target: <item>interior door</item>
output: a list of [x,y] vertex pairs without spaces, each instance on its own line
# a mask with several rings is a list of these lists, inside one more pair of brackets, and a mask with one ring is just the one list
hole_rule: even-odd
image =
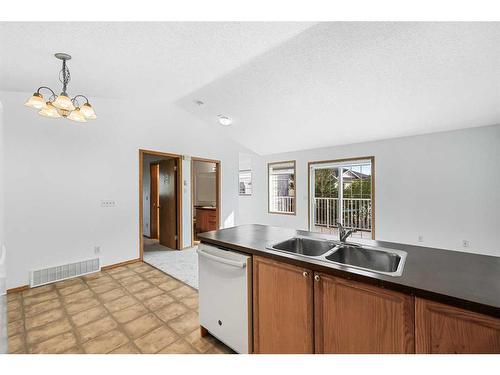
[[159,164],[151,164],[150,167],[150,238],[157,239],[159,238],[159,193],[158,189],[159,175]]
[[158,185],[159,195],[159,243],[172,249],[177,249],[177,230],[178,226],[177,219],[177,159],[167,159],[159,162],[159,181]]

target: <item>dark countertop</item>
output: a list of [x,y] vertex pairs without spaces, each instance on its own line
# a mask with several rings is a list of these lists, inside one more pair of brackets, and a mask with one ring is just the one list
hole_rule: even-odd
[[335,240],[339,239],[331,235],[255,224],[240,226],[198,234],[201,242],[216,245],[251,254],[264,256],[329,274],[368,283],[444,303],[494,316],[500,318],[500,257],[482,255],[380,241],[363,241],[362,243],[380,247],[404,250],[408,254],[402,276],[396,277],[351,268],[333,263],[327,263],[313,259],[307,259],[290,253],[268,250],[266,246],[298,235]]

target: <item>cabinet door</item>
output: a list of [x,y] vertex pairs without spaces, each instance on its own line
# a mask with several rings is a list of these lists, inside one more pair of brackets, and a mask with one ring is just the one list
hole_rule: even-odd
[[253,256],[253,280],[254,290],[253,308],[254,314],[254,353],[313,353],[313,296],[312,271],[260,257]]
[[430,301],[424,299],[416,298],[416,353],[500,353],[500,319],[495,318],[439,303]]
[[400,293],[332,276],[316,273],[314,285],[315,305],[315,349],[317,353],[414,353],[414,310],[413,297]]
[[217,220],[216,215],[217,217],[216,211],[208,211],[207,220],[207,229],[208,231],[217,230]]
[[207,231],[207,226],[208,221],[207,219],[206,210],[198,209],[196,209],[196,225],[197,231],[198,233],[202,233]]

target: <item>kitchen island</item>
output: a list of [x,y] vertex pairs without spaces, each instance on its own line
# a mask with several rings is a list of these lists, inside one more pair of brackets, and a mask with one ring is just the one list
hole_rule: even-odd
[[407,255],[402,276],[391,276],[285,252],[268,249],[269,245],[297,236],[333,240],[338,240],[329,235],[261,225],[244,225],[200,234],[201,242],[253,255],[253,291],[254,353],[275,352],[335,353],[371,352],[398,353],[500,352],[500,258],[489,256],[379,241],[368,241],[371,246],[405,251]]

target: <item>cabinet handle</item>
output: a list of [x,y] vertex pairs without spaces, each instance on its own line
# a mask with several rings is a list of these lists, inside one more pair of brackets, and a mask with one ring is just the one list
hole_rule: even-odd
[[302,273],[305,278],[309,277],[309,273],[306,271],[305,271]]
[[314,277],[315,281],[319,282],[320,280],[320,276],[319,275],[315,275]]

